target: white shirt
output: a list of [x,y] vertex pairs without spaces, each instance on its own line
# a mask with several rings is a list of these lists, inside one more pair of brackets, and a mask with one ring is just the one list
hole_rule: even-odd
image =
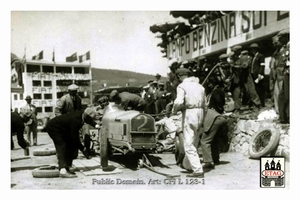
[[174,102],[173,111],[176,112],[180,110],[180,108],[190,109],[193,108],[204,108],[205,102],[205,91],[204,87],[200,84],[199,83],[199,79],[195,77],[190,77],[186,78],[178,85],[177,90],[177,96]]

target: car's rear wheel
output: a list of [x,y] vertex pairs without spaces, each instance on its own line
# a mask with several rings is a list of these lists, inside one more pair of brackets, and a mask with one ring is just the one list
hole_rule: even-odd
[[175,157],[176,163],[177,165],[182,164],[182,162],[184,158],[185,154],[183,143],[183,134],[182,132],[178,134],[175,138]]
[[108,146],[107,129],[105,127],[101,127],[100,132],[100,157],[101,157],[100,159],[102,168],[104,168],[108,166],[108,155],[109,153]]

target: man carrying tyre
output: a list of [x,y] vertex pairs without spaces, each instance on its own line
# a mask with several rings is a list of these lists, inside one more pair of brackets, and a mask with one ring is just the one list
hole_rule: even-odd
[[191,70],[184,68],[180,68],[175,72],[179,78],[181,82],[177,87],[177,95],[173,106],[172,113],[176,115],[178,111],[182,111],[182,121],[183,141],[183,145],[185,152],[185,156],[182,163],[182,167],[188,170],[192,170],[192,173],[187,175],[187,177],[192,177],[203,178],[204,174],[203,170],[197,150],[194,144],[197,138],[200,134],[200,128],[203,121],[205,102],[205,91],[203,86],[199,83],[199,79],[195,77],[191,76]]
[[57,116],[50,120],[42,131],[48,132],[49,136],[53,141],[56,149],[59,167],[60,173],[59,177],[66,178],[73,178],[78,176],[75,173],[73,168],[71,168],[73,160],[74,151],[81,150],[85,157],[89,156],[87,151],[80,141],[79,132],[80,128],[86,123],[96,128],[101,128],[93,119],[97,112],[92,108],[87,108],[82,111],[74,111],[63,115]]

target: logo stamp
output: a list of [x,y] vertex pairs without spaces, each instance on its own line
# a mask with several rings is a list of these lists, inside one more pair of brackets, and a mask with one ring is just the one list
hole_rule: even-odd
[[260,187],[263,188],[284,188],[285,186],[285,158],[283,157],[261,157],[260,160]]

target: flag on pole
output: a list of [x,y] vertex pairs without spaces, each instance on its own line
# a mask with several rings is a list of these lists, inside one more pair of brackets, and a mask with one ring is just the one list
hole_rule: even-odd
[[66,58],[66,62],[72,62],[77,61],[77,53],[72,54],[71,56],[67,57]]
[[52,57],[52,61],[55,62],[55,51],[53,47],[53,51],[52,55],[53,53]]
[[26,61],[26,46],[25,44],[24,51],[24,55],[23,56],[22,63],[25,63]]
[[87,53],[79,56],[79,61],[80,63],[87,60],[90,60],[90,51],[87,52]]
[[86,60],[90,60],[90,52],[89,50],[86,54]]
[[40,53],[32,57],[32,60],[39,60],[43,59],[43,49]]

